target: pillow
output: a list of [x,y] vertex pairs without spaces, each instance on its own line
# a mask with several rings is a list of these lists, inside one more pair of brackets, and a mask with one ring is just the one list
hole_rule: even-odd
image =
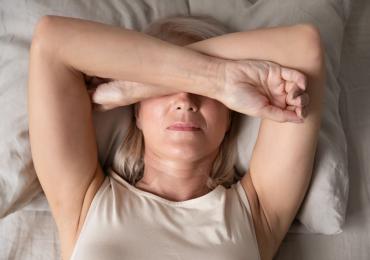
[[[1,107],[0,114],[1,118],[0,133],[0,218],[4,217],[25,206],[33,210],[50,210],[46,200],[40,204],[40,193],[43,192],[34,170],[29,143],[28,128],[27,97],[28,63],[29,49],[34,28],[39,18],[45,15],[58,15],[75,17],[99,21],[104,23],[124,26],[131,29],[140,28],[154,18],[179,13],[188,14],[187,1],[155,0],[148,4],[143,1],[114,0],[100,1],[78,0],[74,1],[62,0],[19,1],[3,0],[0,6],[0,16],[1,20],[0,33],[0,101]],[[117,125],[125,122],[127,108],[122,108],[102,115],[94,113],[94,121],[96,128],[100,162],[104,165],[106,156],[111,154],[123,131],[124,126]],[[32,201],[32,205],[28,204]]]
[[[230,25],[239,31],[248,30],[263,27],[270,27],[282,25],[289,25],[299,23],[311,23],[319,28],[326,54],[327,84],[326,88],[322,121],[314,163],[313,174],[311,184],[294,222],[289,232],[294,233],[313,233],[334,234],[342,232],[341,228],[345,220],[348,197],[349,180],[348,173],[347,144],[339,113],[339,95],[340,89],[337,80],[344,29],[345,24],[349,16],[350,10],[350,1],[340,1],[317,0],[313,1],[297,0],[292,1],[280,0],[265,0],[253,1],[254,4],[244,1],[234,1],[220,2],[218,8],[212,11],[213,15],[221,21]],[[245,116],[241,123],[241,130],[238,139],[238,157],[237,168],[239,172],[245,172],[249,163],[260,125],[260,119]],[[190,1],[190,6],[193,13],[202,14],[208,14],[213,4],[209,1]],[[235,5],[234,9],[227,8]]]
[[[29,1],[16,5],[10,0],[4,0],[1,9],[2,25],[0,31],[1,68],[0,81],[0,98],[2,118],[0,148],[0,218],[25,206],[34,210],[49,210],[46,199],[40,204],[40,194],[42,190],[35,173],[32,163],[28,137],[28,128],[26,100],[27,96],[28,52],[34,27],[41,16],[49,14],[77,17],[126,27],[131,29],[140,30],[148,23],[158,18],[175,14],[210,14],[219,20],[239,31],[257,28],[308,22],[315,24],[320,29],[326,49],[328,76],[322,126],[320,132],[312,182],[309,190],[290,232],[307,232],[331,234],[340,232],[345,216],[348,193],[348,182],[346,142],[338,111],[339,86],[336,80],[339,62],[344,25],[349,13],[349,0],[340,1],[318,0],[314,1],[294,0],[268,0],[250,1],[244,0],[218,1],[216,7],[213,0],[179,1],[164,0],[148,1],[111,0],[94,2],[93,8],[88,0],[70,1],[58,1],[44,0],[35,2]],[[131,107],[122,107],[106,112],[93,112],[93,118],[96,131],[100,162],[104,169],[111,164],[114,153],[126,132]],[[241,122],[242,130],[238,139],[238,157],[237,168],[239,172],[245,172],[257,136],[260,120],[245,116]],[[32,200],[37,201],[37,205],[28,203]]]

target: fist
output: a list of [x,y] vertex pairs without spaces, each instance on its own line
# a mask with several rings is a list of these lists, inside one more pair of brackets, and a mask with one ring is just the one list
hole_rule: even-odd
[[242,60],[229,62],[225,66],[225,72],[223,94],[219,100],[231,109],[247,115],[265,118],[280,122],[302,122],[306,112],[306,107],[309,103],[309,97],[306,92],[307,78],[303,73],[293,69],[284,67],[278,64],[269,61],[257,60]]

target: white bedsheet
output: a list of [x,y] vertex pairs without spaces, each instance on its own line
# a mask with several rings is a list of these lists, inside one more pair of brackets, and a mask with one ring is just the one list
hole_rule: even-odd
[[306,260],[322,259],[329,260],[370,260],[370,2],[366,0],[353,2],[351,15],[346,27],[342,52],[340,76],[340,83],[342,91],[340,97],[340,112],[348,143],[349,168],[350,184],[349,201],[345,225],[341,234],[329,236],[323,235],[302,235],[288,234],[284,241],[276,258],[280,260],[291,260],[295,259]]
[[[370,111],[370,2],[366,0],[354,1],[351,16],[347,24],[342,56],[342,63],[340,75],[340,83],[342,90],[340,97],[340,109],[348,144],[350,183],[349,201],[346,222],[340,235],[287,234],[275,259],[283,260],[318,260],[322,259],[329,260],[345,260],[349,259],[358,260],[370,260]],[[0,220],[0,259],[60,259],[60,248],[55,224],[48,210],[45,198],[41,193],[37,198],[24,208],[10,215],[4,219]]]

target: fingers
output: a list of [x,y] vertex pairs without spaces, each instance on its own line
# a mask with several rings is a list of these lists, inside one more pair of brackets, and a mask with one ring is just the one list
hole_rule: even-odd
[[304,119],[307,115],[308,111],[308,107],[307,106],[305,107],[301,107],[296,109],[296,112],[300,118]]
[[98,109],[108,110],[116,107],[129,105],[140,101],[146,99],[170,94],[178,92],[178,90],[160,86],[157,86],[136,82],[117,80],[115,80],[107,83],[100,84],[92,94],[91,96],[92,102],[101,105]]
[[261,110],[261,116],[262,118],[266,118],[279,122],[286,122],[303,123],[304,121],[302,115],[302,108],[295,108],[293,111],[293,106],[289,107],[289,109],[285,109],[285,110],[278,107],[272,105],[268,105]]
[[93,76],[89,76],[85,74],[83,74],[85,83],[87,87],[87,89],[94,89],[99,85],[104,84],[102,83],[107,83],[113,80],[108,78],[104,78]]
[[282,67],[281,68],[281,76],[284,80],[292,82],[295,82],[300,89],[305,90],[306,90],[307,80],[306,76],[302,73],[296,70],[288,68]]
[[93,110],[96,111],[104,112],[106,111],[114,108],[118,106],[110,105],[105,105],[94,102],[94,95],[96,90],[96,86],[95,88],[87,89],[90,99],[92,107]]
[[120,88],[121,81],[113,81],[112,82],[106,83],[99,85],[93,93],[92,96],[92,100],[94,103],[101,104],[106,104],[117,103],[122,97],[122,92]]
[[308,93],[303,92],[300,90],[293,90],[289,92],[286,97],[286,104],[291,105],[298,106],[300,107],[308,105],[310,100],[309,97]]
[[300,106],[303,107],[308,105],[310,100],[309,97],[310,96],[306,93],[303,94],[297,97],[296,97],[295,101],[296,99],[296,106]]
[[286,97],[287,110],[295,112],[297,116],[301,118],[302,119],[306,116],[309,102],[310,101],[308,93],[304,92],[305,91],[298,87],[296,83],[292,82],[287,82],[286,85],[286,89],[288,93]]
[[116,108],[116,106],[110,106],[104,105],[93,103],[92,104],[92,109],[95,111],[104,112],[110,110],[114,108]]

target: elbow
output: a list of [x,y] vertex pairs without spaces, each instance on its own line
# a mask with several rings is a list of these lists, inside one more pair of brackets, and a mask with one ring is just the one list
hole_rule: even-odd
[[43,31],[48,28],[49,28],[53,21],[55,16],[51,15],[43,15],[45,16],[41,16],[37,22],[35,28],[35,32],[38,32]]
[[319,29],[314,25],[309,23],[304,23],[306,24],[301,24],[299,25],[305,41],[306,46],[305,51],[306,49],[306,57],[308,62],[314,66],[319,67],[325,66],[324,65],[324,46],[322,42],[322,40]]
[[32,37],[31,46],[31,51],[34,52],[46,51],[46,50],[50,49],[50,41],[52,29],[53,20],[53,16],[49,15],[45,15],[47,16],[42,16],[37,22],[34,29]]
[[316,89],[321,89],[317,91],[318,94],[311,90],[310,95],[310,99],[315,99],[322,100],[324,97],[324,91],[326,84],[326,74],[325,57],[325,53],[324,46],[321,39],[320,32],[318,28],[310,24],[304,24],[302,30],[304,34],[306,44],[305,45],[306,50],[304,55],[305,59],[305,63],[306,75],[308,75],[310,82],[311,80],[310,86],[314,85]]

